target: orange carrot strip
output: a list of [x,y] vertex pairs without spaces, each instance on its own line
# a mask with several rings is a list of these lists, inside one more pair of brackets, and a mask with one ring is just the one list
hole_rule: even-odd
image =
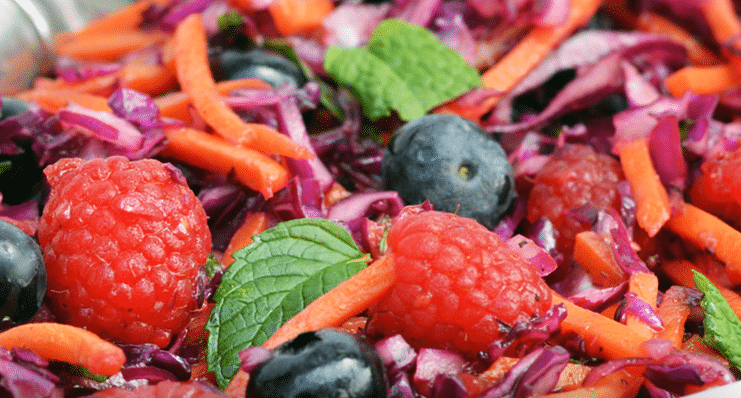
[[66,90],[54,90],[34,89],[19,94],[18,98],[26,101],[30,101],[37,104],[46,111],[53,114],[65,107],[71,102],[95,111],[101,111],[112,112],[107,103],[107,98],[102,96]]
[[337,327],[350,318],[357,315],[379,300],[395,283],[395,274],[393,258],[391,254],[387,254],[372,262],[365,268],[315,300],[284,324],[264,343],[263,347],[271,349],[294,338],[301,333],[329,327]]
[[687,66],[671,74],[664,80],[664,84],[669,92],[676,97],[680,97],[688,90],[698,94],[715,94],[720,93],[732,86],[738,85],[738,79],[736,78],[734,69],[728,65],[717,65],[704,67],[694,66]]
[[209,125],[221,136],[240,145],[265,153],[274,153],[293,158],[309,159],[314,156],[309,149],[296,143],[286,136],[266,125],[255,123],[245,123],[224,101],[219,94],[208,63],[206,34],[200,14],[192,14],[181,22],[175,30],[174,43],[174,50],[177,73],[177,78],[182,90],[188,94],[195,108]]
[[151,6],[155,4],[165,4],[170,0],[139,0],[133,2],[126,6],[115,11],[94,19],[81,28],[71,32],[65,32],[55,37],[55,45],[59,46],[86,36],[103,35],[113,32],[132,31],[139,29],[139,25],[143,22],[143,12]]
[[194,166],[226,175],[233,173],[236,179],[246,186],[263,194],[264,198],[270,198],[276,192],[284,187],[288,180],[288,173],[286,169],[270,157],[250,149],[241,147],[237,147],[217,136],[198,130],[187,128],[177,128],[165,130],[169,142],[162,154],[167,157],[171,157]]
[[161,95],[177,88],[177,79],[174,73],[164,65],[137,63],[130,63],[125,65],[117,72],[120,79],[120,86],[128,88],[153,96]]
[[716,65],[722,62],[717,56],[689,32],[665,17],[650,11],[643,11],[637,14],[632,11],[624,0],[618,1],[606,1],[603,6],[604,10],[610,15],[611,19],[628,28],[651,33],[663,34],[675,41],[681,44],[686,48],[688,56],[693,65],[706,66]]
[[[190,123],[193,121],[187,107],[191,104],[190,98],[187,94],[181,91],[177,91],[154,98],[153,101],[158,105],[162,116],[178,119]],[[227,95],[233,90],[250,88],[265,89],[270,87],[266,82],[256,78],[251,78],[247,79],[239,79],[220,82],[215,84],[219,94],[223,96]]]
[[328,14],[334,10],[334,3],[330,0],[276,0],[267,8],[270,14],[278,31],[284,36],[288,36],[308,31],[321,26],[324,19]]
[[494,107],[505,94],[511,90],[549,54],[551,50],[567,38],[577,29],[585,24],[596,12],[604,0],[572,0],[568,17],[564,23],[554,26],[535,26],[515,46],[494,65],[485,71],[482,75],[485,87],[496,90],[501,96],[493,96],[476,106],[462,106],[454,100],[435,109],[434,113],[453,113],[477,122],[482,116]]
[[340,184],[335,181],[333,184],[325,194],[324,199],[324,204],[328,209],[333,205],[340,200],[346,198],[352,194]]
[[13,327],[0,333],[0,346],[9,349],[15,347],[32,351],[47,360],[61,361],[81,366],[97,374],[109,376],[117,373],[124,364],[126,359],[124,352],[121,348],[101,338],[93,332],[77,327],[69,325],[49,322],[50,323],[28,323]]
[[690,314],[691,309],[687,299],[686,290],[676,285],[669,288],[663,296],[662,301],[657,310],[657,314],[662,321],[664,328],[665,329],[656,334],[657,338],[671,341],[673,345],[676,349],[681,349],[685,331],[685,323]]
[[697,2],[701,11],[706,23],[707,23],[714,38],[721,47],[723,54],[729,61],[738,74],[741,72],[741,56],[737,55],[741,47],[739,40],[741,36],[741,21],[735,11],[735,7],[732,0],[705,0]]
[[720,261],[724,262],[730,281],[735,284],[741,283],[741,233],[723,221],[713,215],[690,204],[685,204],[683,212],[670,218],[666,224],[669,229],[684,239],[701,248],[712,252]]
[[[641,272],[630,274],[629,283],[629,292],[635,293],[637,298],[651,305],[652,308],[655,312],[657,308],[658,284],[658,278],[653,273]],[[626,325],[637,333],[648,339],[654,337],[654,331],[646,322],[635,316],[628,314],[626,317]]]
[[628,274],[620,267],[615,258],[611,248],[607,241],[601,236],[593,231],[584,231],[579,233],[575,236],[574,253],[574,261],[581,265],[585,271],[589,274],[594,284],[601,287],[609,287],[616,286],[628,279]]
[[646,231],[650,237],[654,237],[670,217],[670,207],[667,193],[652,163],[649,151],[647,138],[637,138],[625,144],[618,150],[622,169],[634,195],[636,204],[636,217],[638,225]]
[[665,261],[661,266],[662,271],[674,282],[682,286],[694,288],[696,287],[694,282],[693,271],[696,271],[711,279],[722,295],[729,303],[736,314],[741,318],[741,295],[717,282],[709,275],[697,266],[689,261],[685,260]]
[[103,61],[114,61],[129,53],[146,47],[163,43],[167,37],[164,32],[154,31],[119,31],[74,38],[76,39],[59,45],[56,50],[58,54],[70,57],[76,59],[90,61],[94,60]]
[[[379,258],[370,264],[364,269],[318,298],[279,328],[262,346],[269,349],[273,349],[281,344],[294,338],[301,333],[328,327],[337,327],[347,320],[360,313],[377,301],[392,287],[395,281],[395,275],[393,259],[389,253]],[[228,398],[244,398],[245,389],[249,380],[249,374],[240,369],[225,388],[224,393]]]
[[57,90],[66,90],[97,95],[107,97],[115,91],[118,87],[118,75],[114,73],[90,78],[79,82],[67,82],[60,78],[55,79],[41,78],[37,78],[34,83],[34,89]]
[[221,263],[227,268],[234,260],[232,254],[253,242],[253,236],[267,229],[268,225],[268,219],[266,214],[262,212],[256,212],[252,213],[249,213],[243,222],[232,237],[229,243],[223,254]]
[[644,377],[638,377],[628,370],[622,369],[605,376],[599,380],[594,385],[587,387],[581,387],[573,390],[542,395],[541,398],[593,398],[598,397],[621,398],[632,398],[636,397],[644,380]]
[[648,340],[625,325],[594,312],[577,306],[553,291],[553,305],[561,303],[565,305],[567,310],[567,315],[561,324],[561,332],[574,332],[583,337],[586,351],[592,357],[606,359],[615,359],[645,356],[641,344]]

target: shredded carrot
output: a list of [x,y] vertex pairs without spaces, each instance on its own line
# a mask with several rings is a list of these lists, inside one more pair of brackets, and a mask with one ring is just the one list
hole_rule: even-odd
[[670,208],[668,195],[653,165],[649,151],[648,138],[640,137],[626,143],[618,149],[621,165],[626,178],[629,183],[636,202],[636,218],[638,225],[646,231],[650,237],[654,237],[670,217]]
[[124,364],[126,359],[124,352],[121,348],[101,338],[96,334],[90,331],[70,325],[49,322],[47,323],[28,323],[13,327],[0,333],[0,346],[9,349],[14,347],[30,350],[47,360],[61,361],[81,366],[97,374],[109,376],[117,373]]
[[655,335],[657,338],[671,341],[673,345],[676,349],[681,349],[685,331],[685,323],[690,314],[691,309],[686,292],[683,288],[675,285],[669,288],[663,296],[662,301],[657,310],[657,314],[662,321],[664,329]]
[[107,103],[107,98],[102,96],[66,90],[56,90],[34,89],[19,94],[17,97],[25,101],[31,101],[37,104],[45,111],[54,114],[66,106],[71,102],[92,110],[111,112],[111,110]]
[[[176,91],[152,99],[158,105],[162,116],[178,119],[190,124],[192,120],[188,108],[191,103],[190,98],[187,94],[181,91]],[[242,79],[230,80],[216,83],[216,87],[219,94],[223,96],[227,95],[234,90],[251,88],[262,89],[266,89],[271,86],[258,78],[250,78],[248,79]]]
[[164,65],[137,63],[128,63],[121,68],[117,74],[120,80],[120,86],[128,88],[153,96],[161,95],[177,88],[177,79],[174,73]]
[[597,381],[594,385],[586,387],[582,387],[568,391],[552,393],[540,396],[543,398],[590,398],[599,397],[622,398],[632,398],[636,397],[644,380],[644,377],[639,377],[625,369],[620,370],[609,374]]
[[286,185],[289,175],[288,171],[276,161],[266,155],[250,149],[241,147],[236,147],[227,141],[217,136],[201,131],[185,127],[164,130],[168,139],[168,145],[161,154],[166,157],[170,157],[191,165],[207,170],[227,175],[233,173],[236,180],[248,187],[263,194],[264,198],[269,198]]
[[593,231],[584,231],[579,233],[575,236],[574,253],[574,261],[581,265],[590,277],[594,284],[601,287],[607,287],[616,286],[628,279],[628,275],[620,266],[615,258],[609,243],[601,236]]
[[268,218],[266,214],[262,212],[254,212],[248,214],[243,222],[232,237],[226,248],[221,262],[227,268],[234,260],[232,254],[253,242],[253,236],[267,229],[268,225]]
[[187,17],[177,26],[174,36],[174,49],[177,73],[177,78],[182,90],[188,94],[195,108],[207,123],[221,136],[237,144],[265,153],[273,153],[293,158],[307,159],[315,156],[309,149],[296,143],[286,136],[266,125],[255,123],[245,123],[224,101],[219,94],[209,66],[207,51],[206,32],[200,14],[195,13]]
[[340,200],[346,198],[352,194],[340,184],[335,181],[333,184],[325,194],[324,199],[324,204],[327,209]]
[[284,36],[289,36],[309,31],[320,27],[326,16],[334,10],[334,3],[330,0],[275,0],[269,5],[268,10],[278,31]]
[[615,0],[611,1],[606,1],[603,6],[605,11],[610,15],[611,19],[617,22],[624,27],[651,33],[664,34],[676,42],[683,45],[687,51],[688,57],[693,65],[702,66],[708,66],[720,64],[722,61],[709,49],[690,33],[685,29],[668,19],[660,15],[650,11],[633,12],[628,6],[626,0]]
[[575,332],[583,338],[586,351],[591,357],[606,359],[613,359],[645,356],[641,344],[648,340],[625,325],[599,314],[577,306],[553,291],[552,296],[554,305],[561,303],[565,305],[567,310],[567,315],[561,324],[561,332]]
[[741,296],[731,289],[716,282],[714,278],[696,265],[686,259],[665,261],[661,266],[662,271],[673,281],[679,285],[692,288],[696,287],[694,282],[693,271],[697,271],[710,279],[719,290],[721,294],[729,303],[737,316],[741,317]]
[[37,78],[34,83],[34,89],[55,90],[66,90],[97,95],[107,97],[111,95],[118,87],[118,75],[114,73],[89,78],[79,82],[67,82],[60,78],[52,79],[41,77]]
[[98,35],[105,35],[112,32],[133,31],[138,30],[143,20],[143,13],[150,7],[156,4],[165,4],[170,0],[137,0],[115,11],[99,17],[89,22],[79,29],[73,31],[61,33],[55,37],[55,45],[58,46],[86,37]]
[[741,283],[741,233],[723,221],[711,214],[686,202],[683,213],[672,216],[666,224],[671,231],[700,248],[713,253],[720,261],[724,262],[730,281],[735,284]]
[[357,334],[364,330],[368,320],[368,318],[364,316],[354,316],[349,319],[341,324],[339,328],[346,331],[350,333]]
[[730,87],[738,86],[738,80],[735,74],[735,70],[730,65],[702,66],[687,66],[671,74],[664,80],[664,84],[669,92],[676,97],[680,97],[688,90],[697,94],[717,94],[721,93]]
[[109,32],[105,34],[98,34],[81,37],[77,37],[73,40],[61,44],[56,48],[56,52],[60,55],[67,56],[74,59],[90,61],[114,61],[131,52],[155,45],[161,44],[166,40],[167,36],[164,32],[156,31],[127,31]]
[[284,324],[264,343],[263,347],[271,349],[294,338],[301,333],[329,327],[337,327],[348,319],[359,314],[376,302],[391,288],[395,282],[394,260],[392,254],[387,254],[372,262],[365,268],[315,300]]
[[732,0],[706,0],[697,2],[701,11],[705,21],[708,25],[715,40],[721,48],[723,54],[729,61],[737,73],[741,72],[741,56],[737,55],[741,47],[739,40],[741,36],[741,21],[736,13],[734,4]]
[[[630,275],[629,282],[629,292],[635,293],[637,298],[649,304],[655,312],[657,308],[658,286],[658,279],[655,274],[644,272],[637,272]],[[643,320],[628,313],[626,317],[626,325],[634,331],[647,339],[654,337],[654,330]]]

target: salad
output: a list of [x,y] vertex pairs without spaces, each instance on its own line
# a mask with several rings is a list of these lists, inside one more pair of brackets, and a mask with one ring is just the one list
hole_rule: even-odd
[[737,390],[741,366],[741,133],[739,95],[741,5],[730,0],[681,1],[515,0],[140,0],[55,39],[56,58],[52,71],[23,92],[3,93],[0,120],[0,261],[5,277],[0,284],[0,387],[12,397],[428,397],[672,397]]

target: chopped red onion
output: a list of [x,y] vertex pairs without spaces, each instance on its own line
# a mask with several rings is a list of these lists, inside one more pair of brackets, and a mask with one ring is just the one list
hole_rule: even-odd
[[508,246],[526,260],[533,268],[540,277],[546,276],[553,272],[558,266],[556,262],[551,256],[550,254],[532,240],[519,234],[507,240],[506,242]]
[[533,351],[516,363],[505,375],[500,383],[485,391],[479,398],[495,398],[510,397],[523,398],[545,394],[551,391],[555,386],[562,371],[568,363],[570,358],[569,352],[561,346],[554,346],[549,348],[540,348]]
[[554,306],[541,316],[533,318],[527,321],[521,322],[514,325],[505,336],[496,340],[489,345],[488,350],[489,357],[492,359],[498,358],[506,353],[511,356],[520,357],[531,351],[536,347],[540,347],[544,343],[558,331],[561,322],[567,315],[565,307],[562,303]]
[[388,372],[391,374],[401,371],[411,371],[417,359],[417,354],[415,351],[400,334],[397,334],[379,341],[375,345],[376,350],[386,366]]
[[443,374],[438,374],[435,379],[432,386],[432,391],[430,395],[431,398],[466,398],[468,395],[468,390],[462,380],[455,375]]
[[679,118],[675,115],[669,115],[658,120],[656,127],[652,130],[649,136],[649,147],[653,165],[663,184],[683,191],[685,189],[688,173],[688,167],[683,152],[681,141],[679,126]]
[[362,217],[367,217],[379,214],[386,214],[393,217],[397,215],[405,205],[398,192],[394,191],[382,191],[381,192],[355,193],[337,202],[331,207],[328,210],[326,218],[334,220],[346,221]]
[[68,106],[60,110],[58,114],[61,122],[68,126],[75,126],[89,133],[100,140],[113,143],[128,150],[136,150],[141,148],[145,138],[142,133],[138,130],[130,123],[108,112],[94,111],[72,103],[71,102]]
[[637,68],[633,65],[625,61],[621,63],[625,82],[624,86],[625,94],[631,107],[647,105],[659,99],[661,95],[657,88],[641,76]]
[[399,372],[392,376],[391,378],[389,390],[386,398],[416,398],[419,396],[415,393],[408,375],[403,372]]
[[644,366],[649,364],[653,360],[649,358],[623,358],[621,359],[611,360],[592,368],[585,378],[582,382],[582,387],[589,387],[595,385],[598,380],[605,376],[630,366]]
[[272,351],[268,349],[264,348],[260,346],[255,346],[239,351],[239,357],[241,361],[240,369],[248,373],[252,372],[255,368],[269,359],[272,355]]
[[414,385],[422,389],[431,389],[436,377],[441,374],[449,374],[454,375],[463,371],[466,363],[465,359],[459,354],[454,352],[440,349],[426,348],[421,348],[417,356],[416,367],[413,377]]
[[340,48],[350,48],[363,46],[367,44],[376,25],[384,19],[388,13],[391,7],[391,3],[375,4],[368,4],[348,2],[343,2],[336,7],[321,23],[327,32],[322,43],[326,46],[336,46]]
[[474,65],[476,61],[477,44],[473,34],[466,23],[463,14],[459,12],[452,12],[451,7],[441,7],[440,14],[433,20],[433,26],[437,28],[437,36],[442,43],[458,52],[464,60],[466,60],[469,64]]
[[545,26],[556,26],[564,23],[568,17],[571,9],[570,0],[546,0],[544,1],[536,1],[534,7],[536,12],[536,16],[533,22],[538,25]]
[[648,325],[653,330],[657,332],[664,330],[663,323],[650,304],[639,298],[638,298],[636,294],[632,292],[625,293],[626,304],[622,308],[621,314],[619,320],[624,323],[626,316],[629,314],[637,317]]
[[429,25],[442,3],[442,0],[418,0],[414,1],[396,1],[389,11],[389,17],[399,18],[411,23],[424,27]]
[[600,289],[589,289],[568,297],[569,301],[583,308],[598,312],[615,303],[621,300],[628,288],[628,282],[626,281],[616,286]]

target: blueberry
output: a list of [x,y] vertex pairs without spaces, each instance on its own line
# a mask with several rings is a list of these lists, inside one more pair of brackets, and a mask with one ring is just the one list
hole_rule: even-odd
[[39,309],[46,291],[47,276],[42,254],[38,243],[24,232],[9,222],[0,221],[0,304],[0,317],[3,323],[10,321],[15,324],[24,323],[33,317]]
[[255,48],[247,51],[225,50],[212,65],[213,72],[217,80],[232,80],[246,78],[259,78],[274,87],[288,83],[301,87],[308,81],[297,65],[287,58],[273,51],[262,48]]
[[27,111],[29,107],[28,103],[22,100],[12,97],[6,97],[5,95],[2,99],[2,107],[1,111],[0,116],[3,120],[6,118],[18,115]]
[[[15,142],[23,151],[16,154],[5,153],[0,155],[0,164],[4,165],[0,172],[0,192],[2,195],[2,203],[10,205],[18,204],[28,200],[37,184],[42,178],[42,170],[32,149],[32,141],[28,140],[24,142]],[[28,103],[24,101],[11,97],[4,96],[2,99],[2,105],[0,119],[1,120],[22,114],[28,109]]]
[[382,178],[384,189],[398,191],[406,204],[419,204],[428,199],[436,210],[455,213],[459,215],[472,218],[488,228],[493,228],[512,204],[516,196],[513,172],[505,152],[498,142],[473,122],[455,115],[445,114],[434,114],[421,117],[405,124],[395,132],[384,153]]
[[246,395],[251,398],[317,398],[332,397],[355,398],[386,398],[387,386],[384,364],[373,347],[354,335],[334,329],[323,329],[318,331],[301,334],[294,339],[276,348],[269,359],[251,372]]

